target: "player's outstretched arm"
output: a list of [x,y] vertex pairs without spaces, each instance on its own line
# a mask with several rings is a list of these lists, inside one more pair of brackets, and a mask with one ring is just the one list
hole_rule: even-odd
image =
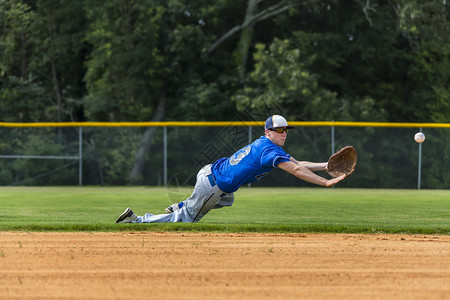
[[343,175],[329,180],[316,174],[308,168],[304,166],[295,163],[291,161],[287,162],[278,163],[278,167],[302,180],[318,185],[329,187],[334,185],[343,180],[347,175]]
[[327,166],[327,162],[317,163],[306,161],[298,161],[292,157],[289,157],[290,161],[291,161],[297,165],[305,167],[311,171],[315,172],[320,171],[326,171]]

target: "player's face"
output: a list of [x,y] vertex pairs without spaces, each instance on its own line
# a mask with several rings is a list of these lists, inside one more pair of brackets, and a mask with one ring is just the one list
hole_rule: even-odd
[[276,145],[280,146],[280,147],[284,146],[287,136],[287,130],[284,126],[283,128],[279,128],[271,130],[266,130],[266,136]]

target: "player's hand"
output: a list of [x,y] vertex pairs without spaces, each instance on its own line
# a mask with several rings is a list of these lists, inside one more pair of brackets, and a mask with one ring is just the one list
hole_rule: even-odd
[[327,180],[326,187],[330,187],[336,184],[341,181],[347,177],[347,174],[344,174],[340,176],[329,180]]

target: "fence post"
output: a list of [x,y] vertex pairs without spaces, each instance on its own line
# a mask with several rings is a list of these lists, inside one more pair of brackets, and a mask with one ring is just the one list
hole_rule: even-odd
[[[419,143],[419,149],[418,166],[418,190],[420,190],[421,186],[421,166],[422,150],[422,143]],[[420,128],[420,132],[422,132],[422,128]]]
[[[333,124],[331,127],[331,154],[332,156],[335,151],[335,127]],[[332,187],[334,190],[335,186],[335,185],[333,185]]]
[[[252,128],[253,127],[249,126],[249,131],[248,140],[248,144],[251,144],[252,142]],[[251,183],[248,183],[248,187],[250,188],[251,187]]]
[[78,178],[79,182],[79,186],[82,186],[82,127],[79,127],[79,151],[78,155],[79,163]]
[[333,124],[331,127],[331,156],[335,151],[335,128]]
[[167,186],[167,127],[164,127],[163,134],[163,173],[163,180],[164,186]]

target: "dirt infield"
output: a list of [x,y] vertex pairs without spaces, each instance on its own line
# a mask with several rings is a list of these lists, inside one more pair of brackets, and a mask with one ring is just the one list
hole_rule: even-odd
[[0,299],[129,299],[138,297],[144,299],[358,299],[450,299],[450,236],[398,235],[274,234],[158,233],[147,232],[131,233],[70,233],[0,232]]

